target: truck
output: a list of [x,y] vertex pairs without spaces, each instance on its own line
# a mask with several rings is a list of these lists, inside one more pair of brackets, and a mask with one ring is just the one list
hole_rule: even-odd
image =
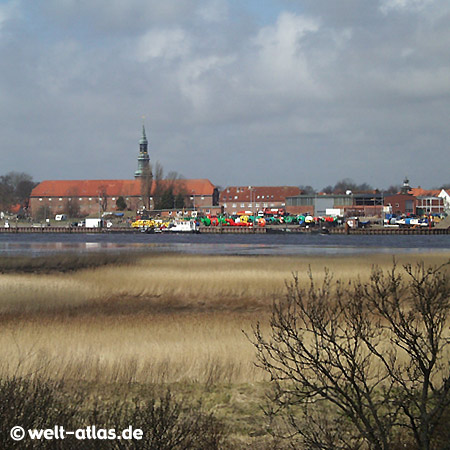
[[85,227],[88,228],[103,228],[104,224],[104,223],[103,219],[99,218],[86,218],[85,221]]

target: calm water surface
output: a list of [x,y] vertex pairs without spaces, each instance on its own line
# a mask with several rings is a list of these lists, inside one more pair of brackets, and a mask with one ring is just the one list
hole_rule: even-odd
[[63,252],[80,252],[107,251],[115,252],[128,251],[145,252],[149,251],[160,252],[177,252],[201,254],[274,255],[334,255],[377,253],[400,254],[398,253],[441,251],[450,253],[450,235],[425,236],[395,235],[368,236],[284,234],[228,235],[200,234],[154,234],[148,235],[140,233],[132,234],[106,234],[0,234],[0,255],[28,255],[35,256]]

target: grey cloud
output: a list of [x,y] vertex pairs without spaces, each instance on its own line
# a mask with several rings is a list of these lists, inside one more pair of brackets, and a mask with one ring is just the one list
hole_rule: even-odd
[[190,16],[195,9],[198,2],[194,0],[129,0],[125,1],[119,0],[45,0],[34,6],[36,13],[44,15],[50,21],[55,21],[67,27],[83,27],[96,34],[134,34],[146,29],[149,25],[160,24],[170,24],[184,22],[185,18]]
[[[7,170],[28,170],[37,178],[82,178],[131,177],[134,170],[141,115],[146,115],[152,160],[160,160],[168,170],[176,170],[188,177],[207,177],[219,184],[311,184],[319,188],[345,177],[379,186],[394,184],[407,173],[413,182],[425,186],[448,182],[450,132],[448,128],[450,77],[448,18],[450,6],[442,0],[424,2],[419,9],[415,0],[399,0],[401,4],[370,0],[308,0],[298,1],[280,0],[280,13],[269,22],[258,26],[245,15],[235,16],[225,0],[196,1],[106,1],[86,2],[49,0],[4,22],[0,31],[0,97],[3,103],[0,112],[0,154]],[[86,33],[80,26],[95,30]]]

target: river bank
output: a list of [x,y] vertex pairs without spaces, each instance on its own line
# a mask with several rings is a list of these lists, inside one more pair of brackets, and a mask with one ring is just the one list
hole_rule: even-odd
[[[314,227],[309,228],[289,225],[290,226],[281,226],[253,227],[229,227],[199,226],[198,233],[217,234],[266,234],[275,233],[280,234],[287,233],[310,234],[320,233],[324,234],[367,235],[446,235],[450,234],[450,228],[404,227],[393,228],[387,227],[346,228],[342,227],[332,227],[328,228]],[[128,233],[135,234],[140,232],[139,230],[127,227],[93,228],[62,226],[13,226],[6,228],[0,228],[0,233],[11,234],[25,233],[40,234],[56,233],[61,234],[81,234]]]

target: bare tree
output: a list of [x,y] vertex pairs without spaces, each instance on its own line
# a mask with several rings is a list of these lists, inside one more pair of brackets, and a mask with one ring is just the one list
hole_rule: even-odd
[[157,161],[154,167],[153,179],[154,183],[153,192],[153,199],[154,209],[161,209],[161,203],[164,192],[163,179],[163,169],[162,165]]
[[78,188],[73,188],[68,190],[66,194],[68,197],[65,198],[64,207],[64,212],[70,217],[75,218],[80,216],[81,212],[80,213],[79,193]]
[[98,193],[100,206],[102,212],[106,212],[108,207],[108,197],[107,188],[105,185],[101,185],[98,189]]
[[172,203],[166,207],[170,208],[183,208],[185,205],[185,199],[188,195],[188,194],[184,178],[182,175],[175,171],[170,171],[166,177],[166,184],[165,188],[169,195],[166,195],[166,197],[171,197]]
[[450,369],[448,361],[450,348],[448,325],[450,306],[450,288],[448,276],[448,264],[437,268],[426,268],[422,263],[415,267],[407,266],[400,274],[394,262],[394,268],[386,273],[374,268],[370,280],[367,284],[359,280],[351,284],[334,282],[327,272],[323,283],[317,287],[311,275],[309,285],[306,289],[300,286],[297,275],[289,286],[286,298],[274,303],[271,321],[271,337],[266,339],[258,323],[252,340],[257,350],[258,364],[269,373],[274,384],[272,408],[287,412],[288,423],[293,432],[301,436],[306,447],[325,449],[338,448],[353,449],[358,448],[391,449],[400,438],[409,448],[432,449],[437,438],[436,431],[449,411],[450,399]]
[[80,205],[77,197],[73,197],[71,198],[66,198],[64,204],[64,209],[63,207],[64,212],[69,216],[67,217],[76,218],[80,216]]
[[149,165],[143,169],[142,175],[140,179],[141,187],[141,194],[143,205],[145,209],[150,210],[151,208],[151,201],[153,182],[153,175],[151,166]]
[[299,185],[299,189],[301,190],[301,194],[304,195],[312,195],[316,194],[316,190],[310,185]]
[[333,189],[333,193],[338,194],[344,194],[349,190],[353,192],[366,192],[374,190],[369,184],[365,183],[357,184],[352,179],[346,178],[338,181],[335,185]]
[[29,197],[32,190],[37,184],[29,174],[21,172],[10,172],[0,177],[0,209],[7,209],[11,206],[17,203],[27,208],[29,205]]
[[386,194],[396,194],[400,192],[401,190],[401,186],[399,185],[392,185],[383,191],[385,195]]

